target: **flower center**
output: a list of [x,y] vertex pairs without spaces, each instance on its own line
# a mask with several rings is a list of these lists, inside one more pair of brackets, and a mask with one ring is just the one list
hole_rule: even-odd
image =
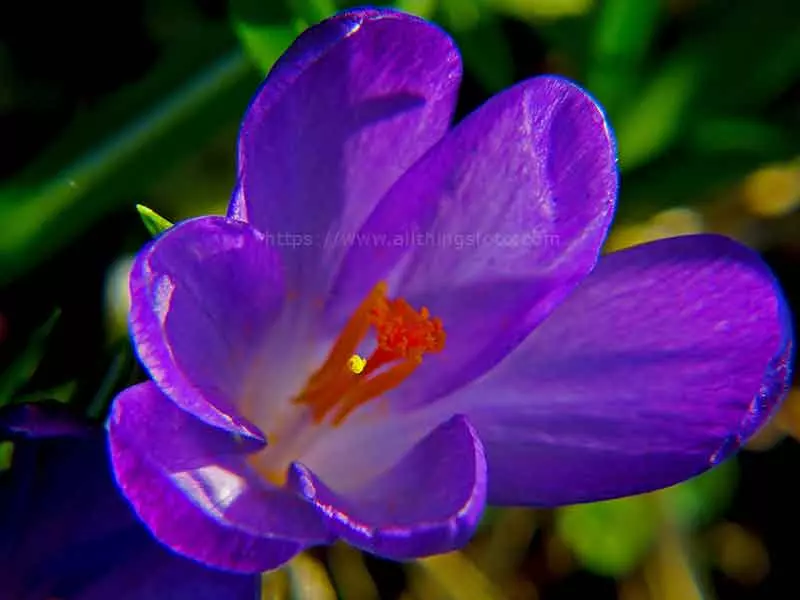
[[[444,346],[445,333],[440,319],[431,317],[426,306],[416,311],[403,298],[387,299],[387,284],[379,282],[352,315],[336,340],[323,364],[309,379],[303,391],[292,400],[293,404],[304,405],[310,408],[314,422],[321,423],[330,416],[332,426],[338,426],[356,409],[398,385],[412,374],[422,362],[423,355],[429,352],[440,352]],[[371,330],[375,331],[376,347],[366,359],[356,352]]]

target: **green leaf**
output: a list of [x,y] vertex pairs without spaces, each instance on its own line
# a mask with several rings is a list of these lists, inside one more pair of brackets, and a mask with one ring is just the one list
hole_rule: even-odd
[[15,397],[12,402],[15,404],[30,404],[40,402],[55,402],[63,404],[68,404],[72,399],[78,386],[76,381],[69,381],[44,390],[37,390],[33,392]]
[[585,16],[580,17],[572,17],[548,21],[537,22],[535,26],[535,35],[542,37],[548,47],[553,49],[553,56],[559,57],[567,65],[571,75],[576,79],[581,81],[585,80],[585,68],[591,57],[592,19]]
[[699,118],[687,132],[686,139],[686,147],[695,153],[716,154],[747,153],[754,155],[761,154],[769,157],[777,152],[790,156],[796,153],[800,143],[800,136],[793,132],[793,128],[784,126],[761,119],[735,116],[713,116],[706,118]]
[[560,509],[556,514],[556,528],[559,535],[586,569],[605,576],[618,577],[625,575],[638,566],[655,541],[659,524],[659,511],[649,496],[634,496],[610,501],[570,506]]
[[513,65],[514,61],[508,40],[502,29],[498,17],[480,0],[440,0],[440,18],[457,43],[463,57],[465,66],[488,92],[498,92],[512,85],[514,81]]
[[15,394],[31,379],[38,367],[44,355],[47,342],[60,316],[60,310],[56,309],[51,315],[41,326],[34,331],[26,346],[16,357],[0,377],[0,407],[10,403],[14,398]]
[[263,74],[267,73],[279,57],[291,44],[300,32],[308,26],[306,18],[325,8],[316,5],[316,3],[294,2],[294,4],[303,5],[290,7],[284,2],[272,2],[264,0],[231,0],[231,20],[233,28],[247,54]]
[[649,161],[662,153],[678,139],[686,123],[685,119],[698,86],[700,75],[700,64],[687,59],[679,59],[666,64],[646,85],[638,97],[634,98],[620,113],[615,125],[621,168],[629,170]]
[[289,0],[289,5],[294,17],[303,20],[309,26],[317,23],[333,15],[337,10],[336,3],[332,0]]
[[432,18],[435,12],[438,0],[397,0],[394,4],[395,8],[400,11],[419,16],[419,17],[428,19]]
[[86,414],[91,418],[100,418],[106,413],[115,394],[124,387],[130,377],[134,362],[130,344],[126,341],[114,356],[98,388],[87,407]]
[[[800,66],[800,4],[792,0],[765,0],[759,4],[756,19],[751,5],[746,2],[734,2],[722,11],[720,4],[704,21],[696,34],[684,36],[683,40],[655,69],[652,77],[638,94],[632,94],[612,115],[618,139],[621,167],[629,171],[654,160],[685,141],[685,134],[694,128],[698,119],[719,117],[720,111],[735,118],[753,118],[738,112],[762,107],[795,84]],[[746,43],[742,42],[746,31]]]
[[618,105],[638,87],[639,73],[651,45],[660,15],[660,3],[640,0],[605,0],[600,3],[594,23],[594,28],[585,79],[587,87],[600,101],[612,117],[616,116]]
[[0,472],[7,470],[11,467],[12,462],[13,458],[13,451],[14,447],[12,442],[8,441],[0,441]]
[[266,74],[278,58],[289,46],[296,37],[296,29],[289,25],[268,25],[252,24],[236,21],[233,26],[248,54],[258,67],[260,71]]
[[95,111],[80,116],[59,142],[27,171],[0,189],[0,284],[5,283],[43,260],[117,206],[129,202],[131,197],[139,196],[168,169],[206,143],[221,130],[239,121],[259,79],[249,60],[237,46],[229,31],[216,34],[210,32],[203,38],[204,44],[183,48],[165,56],[162,63],[138,85],[133,85],[110,98]]
[[493,10],[536,25],[546,22],[584,15],[591,10],[594,0],[485,0]]
[[168,220],[149,208],[137,203],[136,208],[146,228],[152,237],[156,237],[174,225]]
[[666,499],[678,524],[687,529],[695,529],[710,523],[727,509],[734,494],[738,477],[737,460],[731,459],[704,473],[685,482],[666,489],[661,492]]
[[682,48],[690,48],[705,65],[700,100],[703,106],[729,111],[736,108],[750,108],[761,107],[797,83],[800,70],[800,4],[795,0],[761,0],[755,5],[751,2],[741,0],[736,2],[723,2],[706,20],[706,29],[694,38],[688,38]]

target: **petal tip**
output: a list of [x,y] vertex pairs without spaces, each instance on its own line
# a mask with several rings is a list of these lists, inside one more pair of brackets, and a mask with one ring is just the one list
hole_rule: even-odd
[[[482,446],[475,430],[463,416],[457,415],[442,424],[403,460],[413,467],[412,481],[402,483],[403,476],[398,473],[386,473],[381,479],[354,493],[341,495],[329,488],[305,465],[295,463],[289,468],[287,486],[314,505],[327,518],[332,534],[362,549],[377,555],[396,560],[404,560],[448,552],[459,548],[466,544],[475,531],[486,501],[486,462]],[[452,460],[457,460],[472,471],[469,485],[464,484],[454,499],[450,493],[438,494],[434,488],[425,487],[431,477],[440,482],[433,472],[448,465],[452,466]],[[427,494],[416,508],[423,511],[412,518],[394,504],[395,498],[413,492],[409,486],[414,487],[414,492]],[[444,443],[454,454],[434,461],[433,471],[416,479],[424,464],[433,464],[425,457]],[[390,486],[394,490],[387,495],[383,494]],[[417,489],[421,485],[426,488],[421,492]],[[380,488],[376,496],[375,487]],[[400,481],[400,487],[393,486]]]

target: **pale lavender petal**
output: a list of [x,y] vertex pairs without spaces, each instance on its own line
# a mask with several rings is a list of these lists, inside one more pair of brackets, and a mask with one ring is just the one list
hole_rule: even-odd
[[289,288],[321,297],[344,250],[335,240],[341,235],[352,235],[378,200],[398,177],[447,131],[452,114],[461,72],[460,58],[450,38],[437,27],[409,15],[386,10],[360,9],[342,13],[304,32],[273,69],[248,110],[241,128],[239,144],[239,180],[228,215],[247,221],[266,233],[285,259]]
[[782,295],[771,273],[754,252],[724,237],[700,234],[655,242],[603,257],[596,269],[514,353],[483,379],[441,403],[468,415],[485,445],[489,467],[489,499],[491,503],[549,505],[596,500],[652,490],[678,482],[713,466],[739,448],[768,417],[787,389],[792,348],[791,324]]
[[247,402],[247,386],[255,360],[282,306],[284,289],[277,256],[260,233],[246,224],[217,217],[203,217],[178,224],[163,234],[138,255],[132,269],[130,284],[132,297],[131,330],[137,353],[154,380],[176,404],[207,422],[263,442],[262,433],[242,416],[243,404]]
[[561,78],[543,77],[526,81],[498,95],[460,124],[423,158],[390,190],[366,223],[345,261],[328,307],[333,323],[341,322],[378,279],[388,276],[392,292],[406,298],[413,306],[426,306],[443,321],[448,336],[444,352],[427,358],[415,376],[402,386],[402,404],[409,405],[440,396],[488,370],[529,333],[594,265],[613,213],[617,189],[616,157],[613,138],[601,109],[577,86]]
[[[471,537],[484,507],[486,490],[486,466],[482,446],[473,429],[463,417],[457,416],[441,425],[416,445],[392,467],[358,489],[336,490],[334,481],[322,482],[311,470],[299,463],[294,464],[289,475],[289,485],[316,506],[327,519],[333,532],[352,545],[378,555],[394,559],[406,559],[450,551],[463,546]],[[378,446],[363,451],[379,453],[382,449]]]
[[248,448],[235,434],[209,426],[176,406],[150,382],[126,389],[114,402],[108,424],[112,463],[118,483],[139,517],[158,539],[177,552],[211,566],[243,572],[257,572],[278,567],[307,546],[330,540],[324,524],[311,506],[294,495],[265,482],[247,463]]

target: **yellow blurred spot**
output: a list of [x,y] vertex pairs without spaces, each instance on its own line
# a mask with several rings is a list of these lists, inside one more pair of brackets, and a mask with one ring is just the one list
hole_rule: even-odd
[[549,571],[558,576],[564,576],[575,570],[576,566],[574,555],[565,542],[558,536],[550,536],[546,538],[545,547],[546,559]]
[[515,508],[500,510],[487,536],[468,547],[467,552],[477,567],[487,576],[494,581],[503,583],[510,579],[523,559],[537,527],[536,513],[529,509]]
[[291,597],[306,600],[337,600],[337,595],[324,566],[319,561],[307,554],[302,553],[289,562],[287,568],[291,585]]
[[540,596],[537,588],[532,581],[519,577],[508,584],[506,588],[503,588],[508,591],[506,595],[509,600],[539,600]]
[[781,407],[776,415],[774,419],[775,424],[797,440],[800,440],[800,388],[792,388],[789,392]]
[[638,245],[652,240],[647,226],[643,224],[636,224],[634,225],[622,225],[614,227],[611,231],[605,245],[606,251],[611,252]]
[[657,213],[651,220],[652,227],[659,233],[663,233],[663,237],[686,234],[698,233],[703,230],[704,224],[702,216],[696,211],[692,209],[683,207],[678,207]]
[[800,160],[787,165],[772,166],[761,169],[748,176],[743,185],[742,192],[742,199],[747,210],[758,217],[770,218],[785,215],[800,206]]
[[800,388],[795,387],[790,389],[782,404],[772,419],[765,424],[745,446],[749,450],[760,451],[769,449],[782,440],[787,434],[800,441]]
[[704,596],[702,592],[695,573],[690,562],[690,558],[684,543],[677,531],[667,528],[663,533],[655,550],[650,559],[645,564],[643,573],[649,592],[650,600],[703,600]]
[[287,571],[284,569],[269,572],[262,574],[261,589],[261,600],[290,600],[291,596],[291,592],[290,583]]
[[744,584],[751,585],[760,582],[767,574],[770,568],[768,552],[760,539],[737,524],[733,523],[724,523],[717,526],[710,534],[710,545],[714,558],[720,569],[732,578]]
[[128,334],[128,324],[131,301],[128,284],[130,273],[133,263],[133,257],[125,256],[116,260],[107,271],[104,292],[105,314],[108,332],[112,340],[120,339]]
[[754,436],[745,444],[745,449],[756,452],[761,452],[769,450],[786,437],[786,431],[777,423],[777,417],[770,420],[756,432]]
[[613,228],[606,243],[606,251],[614,251],[660,239],[681,235],[697,233],[704,231],[705,225],[702,215],[696,211],[688,208],[680,207],[660,212],[645,222],[631,225],[623,225]]
[[357,354],[353,354],[348,360],[348,367],[352,372],[356,374],[360,374],[364,369],[367,362],[364,358]]
[[639,577],[630,577],[630,578],[623,580],[618,583],[618,596],[619,600],[650,600],[650,595],[646,583]]
[[379,596],[378,590],[367,569],[361,552],[343,543],[338,543],[329,548],[328,559],[333,578],[342,600],[377,600]]
[[[501,600],[504,596],[483,573],[465,556],[459,551],[418,560],[413,564],[419,573],[444,595],[454,600]],[[425,600],[433,599],[433,595],[426,593],[422,596]]]

